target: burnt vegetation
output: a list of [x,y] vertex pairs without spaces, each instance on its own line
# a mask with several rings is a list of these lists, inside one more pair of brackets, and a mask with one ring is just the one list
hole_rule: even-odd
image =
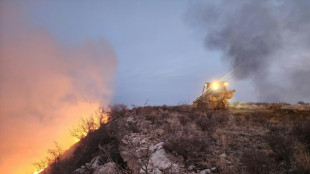
[[[109,115],[108,123],[99,122],[95,123],[94,119],[84,120],[80,129],[74,129],[77,136],[80,130],[86,131],[85,136],[80,137],[80,141],[72,147],[70,155],[61,155],[58,144],[51,154],[52,158],[48,160],[48,167],[43,173],[72,173],[76,169],[89,162],[95,157],[99,155],[101,165],[113,160],[118,166],[120,173],[133,173],[120,154],[120,146],[124,137],[129,134],[146,135],[163,142],[163,149],[169,154],[183,161],[185,172],[199,172],[205,169],[215,168],[211,173],[310,173],[310,109],[301,109],[291,108],[287,105],[279,104],[287,108],[265,103],[236,104],[226,111],[205,112],[194,110],[190,105],[170,106],[150,106],[129,108],[124,105],[114,105],[102,113]],[[141,162],[150,160],[150,153],[145,158],[139,159],[144,170],[148,167],[148,163]],[[308,105],[303,103],[303,107]]]

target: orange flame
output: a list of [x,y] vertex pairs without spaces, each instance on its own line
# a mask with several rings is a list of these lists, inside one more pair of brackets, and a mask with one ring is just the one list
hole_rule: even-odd
[[34,172],[33,174],[40,174],[43,170],[44,172],[45,167],[44,169],[41,169]]

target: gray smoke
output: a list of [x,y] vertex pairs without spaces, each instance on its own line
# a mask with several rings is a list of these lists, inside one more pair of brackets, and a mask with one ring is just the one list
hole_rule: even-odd
[[235,70],[233,75],[236,80],[251,79],[257,91],[259,101],[272,101],[295,102],[301,100],[310,101],[310,18],[310,1],[306,0],[293,1],[287,0],[236,0],[234,1],[216,1],[210,2],[201,1],[192,3],[188,15],[190,24],[205,33],[204,45],[209,50],[214,50],[222,52],[224,59],[229,61],[231,68]]

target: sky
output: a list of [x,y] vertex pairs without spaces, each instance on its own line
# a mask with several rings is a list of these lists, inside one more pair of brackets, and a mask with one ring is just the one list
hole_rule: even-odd
[[[112,103],[123,103],[129,105],[142,105],[146,104],[153,105],[159,105],[166,104],[170,105],[177,104],[181,102],[191,103],[194,99],[200,95],[203,84],[208,81],[220,78],[229,71],[225,62],[221,61],[219,53],[215,51],[208,51],[203,46],[203,39],[200,33],[196,32],[187,20],[187,13],[189,6],[189,2],[185,1],[96,1],[92,3],[81,2],[77,3],[72,1],[62,2],[50,2],[44,1],[34,4],[30,3],[26,5],[32,18],[35,22],[36,27],[41,27],[46,29],[56,38],[69,45],[73,44],[85,38],[95,38],[102,37],[106,39],[113,45],[119,61],[117,69],[117,74],[114,97]],[[251,91],[251,87],[249,83],[241,81],[233,82],[231,88],[246,85],[242,90],[247,91]],[[255,96],[244,95],[241,93],[236,93],[236,100],[247,101],[255,100]]]
[[130,1],[121,0],[115,1],[31,0],[0,0],[0,9],[0,149],[3,153],[0,157],[0,173],[33,173],[33,162],[43,158],[55,140],[64,148],[70,147],[75,141],[70,134],[70,130],[81,118],[91,115],[98,107],[119,103],[129,105],[164,105],[191,104],[201,93],[204,82],[225,78],[229,83],[228,89],[237,89],[231,101],[248,102],[258,102],[262,101],[295,103],[301,100],[310,102],[309,80],[310,72],[310,54],[309,50],[310,42],[310,1],[301,0],[297,2],[285,0],[279,1],[238,0],[239,4],[225,1],[207,1],[167,0],[145,1],[140,0]]

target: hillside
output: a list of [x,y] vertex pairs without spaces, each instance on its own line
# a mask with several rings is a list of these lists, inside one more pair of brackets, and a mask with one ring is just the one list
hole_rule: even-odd
[[198,111],[187,105],[173,106],[156,106],[134,107],[130,109],[123,105],[113,105],[107,112],[110,121],[106,124],[102,123],[98,129],[90,131],[75,147],[72,153],[69,157],[54,161],[43,173],[105,174],[110,173],[150,173],[154,174],[167,173],[199,173],[203,174],[212,173],[310,173],[310,105],[302,103],[297,105],[256,103],[239,104],[235,103],[227,111]]

